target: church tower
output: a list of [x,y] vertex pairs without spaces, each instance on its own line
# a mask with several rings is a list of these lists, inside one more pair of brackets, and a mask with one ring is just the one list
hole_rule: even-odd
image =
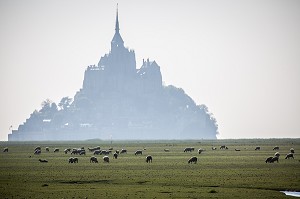
[[124,42],[120,34],[119,29],[120,31],[119,27],[118,12],[118,8],[117,6],[116,20],[115,29],[115,33],[113,38],[111,42],[111,51],[115,51],[119,48],[124,48]]

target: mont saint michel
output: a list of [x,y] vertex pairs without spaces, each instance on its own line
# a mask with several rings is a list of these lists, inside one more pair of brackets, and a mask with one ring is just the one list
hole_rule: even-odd
[[24,123],[19,125],[17,130],[13,130],[8,136],[8,141],[43,140],[76,140],[99,139],[215,139],[218,132],[218,128],[216,120],[209,112],[205,105],[197,105],[192,98],[187,95],[184,90],[171,85],[167,86],[163,85],[162,80],[162,76],[159,64],[155,61],[148,58],[143,60],[139,68],[136,67],[135,51],[125,47],[120,33],[118,12],[117,10],[115,26],[115,32],[111,42],[111,47],[110,52],[101,57],[97,65],[91,65],[87,67],[84,73],[84,78],[82,86],[73,98],[69,97],[63,97],[60,102],[56,103],[49,100],[43,101],[41,110],[34,110],[29,117]]

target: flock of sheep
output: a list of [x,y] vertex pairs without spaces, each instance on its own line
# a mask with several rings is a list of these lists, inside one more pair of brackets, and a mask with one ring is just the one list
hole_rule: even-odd
[[[97,159],[96,155],[104,155],[102,160],[106,163],[109,163],[109,157],[108,155],[112,153],[113,148],[109,148],[108,150],[101,150],[100,146],[96,146],[98,147],[88,148],[88,151],[94,155],[90,157],[90,163],[98,163],[98,159]],[[74,149],[68,148],[64,149],[64,153],[66,154],[70,153],[72,155],[86,155],[86,151],[84,147],[80,147],[82,148],[72,148]],[[280,147],[276,146],[273,149],[273,151],[276,151],[274,155],[269,157],[265,160],[266,163],[270,163],[279,162],[280,153],[278,152]],[[128,154],[126,149],[122,149],[120,150],[116,150],[113,154],[113,159],[117,159],[119,155],[124,153]],[[286,155],[285,159],[290,159],[290,158],[294,159],[294,154],[295,152],[293,148],[291,148],[289,153]],[[42,153],[42,148],[39,146],[34,149],[34,155],[38,155]],[[188,163],[194,163],[196,164],[198,159],[196,156],[192,156],[192,157],[188,159]],[[68,160],[69,163],[78,163],[78,158],[76,157],[70,157]],[[187,147],[182,151],[185,152],[192,152],[196,149],[193,147]],[[146,156],[146,162],[148,163],[152,163],[152,157],[153,156],[150,155]],[[138,150],[133,154],[137,155],[141,155],[143,154],[143,150]],[[219,147],[222,150],[227,150],[228,148],[227,146],[223,145]],[[206,150],[202,148],[198,149],[198,154],[202,154],[201,153]],[[39,161],[43,163],[49,162],[45,159],[39,159]],[[55,153],[59,152],[59,148],[54,148],[53,152]],[[3,152],[8,152],[8,147],[4,147]],[[259,151],[262,147],[258,146],[254,149]],[[46,152],[50,152],[49,147],[45,147]],[[170,152],[170,150],[168,149],[164,149],[165,152]],[[212,146],[212,150],[217,150],[217,148]],[[235,151],[240,151],[240,149],[235,149]],[[144,150],[146,150],[145,147]]]
[[[101,150],[99,146],[91,148],[87,148],[89,149],[87,150],[93,154],[90,158],[90,163],[98,163],[98,159],[95,155],[103,155],[103,161],[108,164],[110,160],[108,155],[112,153],[113,148],[109,148],[108,150]],[[80,147],[82,148],[72,148],[74,149],[68,148],[64,149],[64,153],[66,154],[70,153],[72,155],[86,155],[86,151],[84,147]],[[116,159],[118,158],[119,154],[124,154],[124,153],[128,154],[126,149],[122,149],[120,150],[116,150],[113,154],[113,158]],[[40,146],[39,146],[34,149],[34,155],[38,155],[41,154],[42,150]],[[68,160],[69,163],[78,163],[78,158],[76,157],[70,157]],[[153,156],[150,155],[146,156],[146,162],[148,163],[152,163],[152,157]],[[144,151],[140,150],[135,151],[135,155],[142,155]],[[47,163],[49,161],[45,159],[39,159],[39,161],[43,163]],[[55,148],[53,151],[54,153],[59,152],[59,148]],[[8,147],[4,148],[3,152],[8,152]],[[46,152],[50,152],[49,147],[45,147]]]
[[[271,156],[269,157],[264,161],[267,163],[272,163],[276,162],[278,163],[279,161],[280,153],[278,152],[279,148],[280,147],[276,146],[273,149],[273,151],[276,151],[274,155],[275,156]],[[295,152],[293,148],[291,148],[290,151],[291,152],[287,154],[285,158],[286,159],[290,159],[290,158],[294,159],[294,154]],[[258,147],[254,150],[256,150],[260,150],[260,146],[259,149],[258,148]]]

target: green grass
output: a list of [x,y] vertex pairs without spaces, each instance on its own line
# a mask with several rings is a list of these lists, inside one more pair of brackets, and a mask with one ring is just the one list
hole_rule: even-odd
[[[102,156],[97,156],[100,163],[90,163],[89,159],[92,153],[87,151],[87,156],[75,156],[79,158],[79,164],[68,164],[68,158],[72,156],[63,152],[65,148],[93,147],[99,145],[103,149],[107,149],[111,146],[110,142],[99,141],[69,142],[1,142],[0,165],[0,198],[139,198],[289,198],[279,191],[284,190],[300,191],[300,163],[298,154],[300,150],[300,139],[251,139],[249,140],[227,140],[173,141],[119,141],[112,144],[114,150],[124,148],[128,149],[128,154],[121,154],[117,160],[113,159],[111,154],[109,164],[103,162]],[[281,155],[279,163],[266,164],[264,159],[276,153],[272,150],[274,146],[279,146]],[[285,160],[285,156],[292,146],[295,150],[295,159]],[[192,156],[198,156],[198,164],[187,164],[188,159]],[[33,155],[33,151],[36,146],[42,146],[42,155]],[[183,153],[184,147],[195,147],[195,151],[191,153]],[[144,158],[149,154],[153,156],[153,163],[147,164]],[[145,148],[142,156],[133,154],[136,150]],[[38,158],[48,159],[49,163],[39,163]],[[218,149],[223,143],[230,148],[226,150]],[[196,153],[198,148],[207,149],[201,154]],[[8,153],[1,152],[4,147],[10,148]],[[53,153],[53,148],[60,148],[60,153]],[[262,146],[260,151],[253,150],[257,146]],[[218,147],[216,151],[211,150],[212,145]],[[50,148],[50,152],[45,152],[46,145]],[[166,147],[171,152],[163,152]],[[235,147],[242,151],[234,151]]]

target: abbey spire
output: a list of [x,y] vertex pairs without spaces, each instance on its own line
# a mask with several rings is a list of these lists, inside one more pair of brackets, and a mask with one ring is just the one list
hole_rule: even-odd
[[117,6],[116,18],[115,31],[119,33],[119,26],[118,13],[118,3]]
[[124,42],[120,34],[119,29],[120,31],[119,27],[118,12],[118,6],[117,4],[116,20],[115,29],[115,33],[113,38],[111,42],[111,49],[112,51],[117,48],[120,47],[124,47]]

